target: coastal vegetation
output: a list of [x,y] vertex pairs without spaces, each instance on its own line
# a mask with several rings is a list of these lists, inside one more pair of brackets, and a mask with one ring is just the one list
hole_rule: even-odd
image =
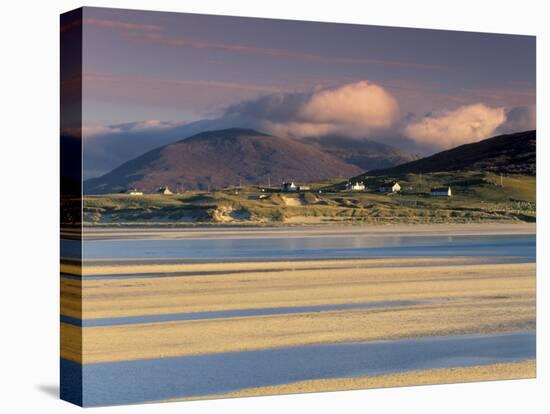
[[[188,191],[171,195],[151,194],[136,196],[125,194],[88,195],[84,197],[84,221],[86,225],[141,225],[178,226],[228,224],[247,225],[358,223],[389,224],[492,222],[508,222],[513,221],[534,222],[536,213],[536,177],[527,175],[503,175],[486,172],[467,171],[463,172],[443,172],[423,174],[404,174],[367,176],[362,179],[366,187],[365,191],[346,191],[341,180],[307,183],[308,191],[283,192],[277,187],[260,187],[256,186],[234,187],[212,192],[200,191]],[[379,186],[388,181],[398,181],[402,190],[398,193],[379,193]],[[452,197],[435,197],[430,195],[430,189],[437,187],[452,187]]]

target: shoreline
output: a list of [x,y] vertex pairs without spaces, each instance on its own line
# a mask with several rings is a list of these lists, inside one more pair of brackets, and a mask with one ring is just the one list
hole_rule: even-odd
[[147,226],[135,227],[83,227],[82,237],[86,240],[142,239],[207,239],[212,238],[221,239],[288,238],[317,237],[321,236],[344,237],[351,235],[364,235],[367,231],[369,236],[452,236],[499,235],[529,235],[536,234],[536,223],[463,223],[433,224],[356,224],[344,225],[340,224],[324,225],[265,226],[202,226],[175,228],[151,227]]

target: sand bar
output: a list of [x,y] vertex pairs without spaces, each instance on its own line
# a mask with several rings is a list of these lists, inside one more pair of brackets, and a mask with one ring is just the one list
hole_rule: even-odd
[[[390,268],[355,267],[343,269],[303,270],[283,270],[272,273],[252,272],[240,274],[163,278],[89,280],[62,279],[62,314],[83,319],[137,315],[150,315],[182,312],[356,303],[404,300],[424,303],[410,306],[299,313],[290,315],[277,315],[82,328],[66,324],[61,325],[63,340],[62,357],[81,363],[84,346],[84,363],[191,355],[316,344],[470,333],[492,333],[535,329],[535,263],[518,264],[449,265]],[[80,307],[80,293],[84,299]]]
[[86,280],[61,279],[61,313],[66,316],[87,319],[173,313],[197,312],[293,306],[302,306],[406,300],[415,301],[470,301],[498,296],[503,300],[513,298],[535,298],[535,263],[505,264],[420,266],[393,268],[374,268],[354,267],[339,269],[297,270],[283,270],[275,272],[252,272],[240,274],[160,278]]

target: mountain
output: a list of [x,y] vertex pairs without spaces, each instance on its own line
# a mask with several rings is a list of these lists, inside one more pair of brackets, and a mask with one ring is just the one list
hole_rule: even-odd
[[132,186],[146,192],[152,192],[160,186],[168,186],[174,190],[178,185],[185,189],[221,188],[232,185],[265,184],[270,180],[274,184],[284,180],[294,180],[298,182],[305,182],[333,178],[343,178],[359,174],[363,169],[324,151],[318,146],[291,139],[276,137],[248,129],[229,129],[203,132],[180,141],[157,148],[129,161],[101,177],[85,180],[84,191],[89,194],[118,192]]
[[481,171],[510,174],[536,175],[536,130],[497,136],[474,143],[462,145],[421,159],[396,166],[391,168],[369,171],[369,175],[394,175],[410,173],[420,173],[462,171]]
[[[185,124],[163,125],[155,128],[151,127],[147,128],[139,122],[111,125],[105,133],[84,139],[83,164],[83,175],[85,179],[102,176],[127,161],[159,147],[174,143],[202,132],[234,128],[235,126],[230,120],[218,119],[206,119]],[[394,147],[365,139],[352,139],[340,136],[332,136],[320,138],[303,138],[302,142],[314,145],[322,150],[343,159],[348,163],[359,166],[363,171],[382,168],[386,168],[416,159],[417,156],[398,150]]]
[[324,137],[314,137],[304,138],[303,142],[317,146],[322,151],[337,157],[351,164],[358,166],[364,171],[375,169],[389,168],[397,165],[416,160],[419,158],[417,155],[405,152],[389,145],[365,139],[354,139],[342,136],[326,136]]
[[113,132],[84,139],[83,164],[83,174],[85,179],[102,175],[112,170],[124,162],[161,146],[167,145],[209,129],[221,129],[212,127],[212,120],[202,120],[185,124],[168,127],[135,129],[134,123],[111,125]]

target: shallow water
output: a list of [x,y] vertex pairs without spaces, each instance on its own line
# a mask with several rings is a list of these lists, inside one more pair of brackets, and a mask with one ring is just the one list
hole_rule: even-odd
[[230,260],[295,259],[389,257],[503,257],[510,256],[517,257],[519,261],[535,261],[536,235],[490,235],[430,236],[380,236],[354,235],[348,237],[334,236],[242,239],[186,239],[164,240],[87,240],[83,242],[83,258],[88,259],[161,259]]
[[410,306],[421,303],[417,301],[403,301],[390,301],[348,304],[342,304],[307,306],[285,307],[246,309],[241,309],[217,311],[212,311],[166,314],[132,316],[124,317],[102,318],[82,320],[61,315],[61,322],[67,323],[76,326],[84,327],[107,326],[148,323],[178,321],[205,320],[238,317],[244,317],[274,315],[282,315],[312,312],[364,309],[403,306]]
[[[134,403],[183,397],[201,396],[231,392],[253,387],[276,385],[312,379],[369,376],[435,368],[458,367],[503,363],[536,358],[536,339],[534,331],[507,334],[451,336],[391,341],[318,345],[195,356],[80,365],[66,360],[60,362],[66,376],[83,369],[84,405],[91,406]],[[67,395],[77,390],[67,388],[61,391]]]

